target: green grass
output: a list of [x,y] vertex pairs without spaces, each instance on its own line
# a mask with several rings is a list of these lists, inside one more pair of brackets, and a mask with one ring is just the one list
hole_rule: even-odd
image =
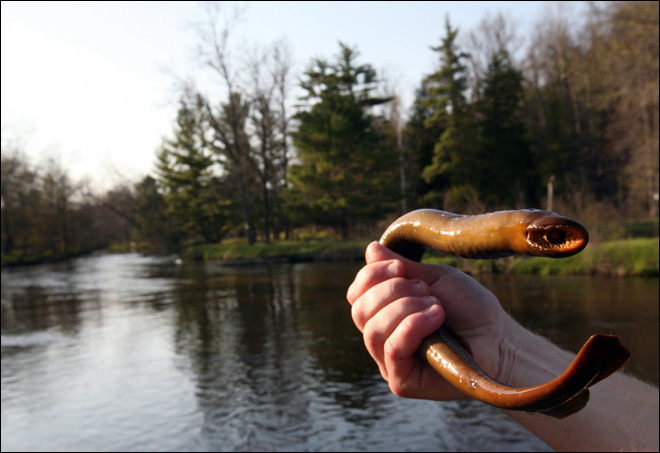
[[[469,260],[443,255],[429,250],[424,256],[423,262],[428,263],[450,265],[471,273],[506,273],[552,275],[587,274],[601,274],[623,276],[659,276],[659,243],[656,237],[617,240],[600,243],[592,243],[580,254],[564,259],[557,259],[533,257],[511,257],[492,260]],[[199,260],[218,260],[229,262],[272,260],[303,261],[339,261],[362,260],[368,241],[311,240],[307,241],[279,241],[269,244],[257,243],[251,246],[243,240],[232,240],[217,244],[212,244],[193,247],[184,255],[184,259]]]
[[659,238],[651,238],[637,239],[610,241],[601,245],[594,254],[594,269],[601,273],[605,273],[627,275],[658,276],[659,260]]
[[250,246],[247,242],[235,240],[233,241],[225,241],[220,244],[210,244],[192,247],[184,254],[184,258],[196,260],[219,260],[232,262],[241,261],[249,261],[286,259],[292,261],[309,261],[313,260],[326,261],[345,261],[361,259],[364,255],[364,250],[367,244],[363,241],[329,241],[321,240],[299,241],[278,241],[270,244],[256,243]]
[[[653,238],[636,238],[590,243],[584,251],[572,257],[561,259],[530,257],[511,257],[492,260],[467,260],[440,254],[430,250],[424,255],[423,262],[450,265],[471,273],[505,273],[551,275],[586,274],[601,274],[617,276],[640,276],[657,277],[659,273],[659,241],[657,236]],[[270,244],[258,243],[251,246],[243,239],[224,240],[221,244],[208,244],[191,247],[181,257],[187,260],[212,261],[216,260],[232,263],[268,261],[359,261],[364,259],[364,250],[370,241],[364,240],[343,241],[328,239],[318,239],[302,241],[277,241]],[[2,265],[21,264],[35,264],[56,259],[57,257],[42,255],[34,257],[18,256],[2,255]]]
[[659,276],[659,239],[655,238],[647,238],[627,239],[591,244],[580,254],[564,259],[538,258],[516,258],[511,270],[514,273],[531,273],[544,275],[563,274],[600,274],[624,276],[628,275],[645,276]]

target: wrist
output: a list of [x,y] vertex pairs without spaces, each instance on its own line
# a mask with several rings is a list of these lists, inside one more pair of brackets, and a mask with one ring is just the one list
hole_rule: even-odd
[[500,344],[500,364],[499,371],[496,377],[499,381],[513,387],[527,387],[542,384],[559,376],[571,363],[573,355],[563,350],[546,339],[526,329],[507,315],[507,321],[503,323],[506,334]]

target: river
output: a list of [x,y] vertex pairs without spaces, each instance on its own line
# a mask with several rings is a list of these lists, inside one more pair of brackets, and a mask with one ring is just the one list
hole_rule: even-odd
[[[365,349],[360,334],[353,325],[345,293],[360,263],[303,263],[228,267],[213,263],[175,263],[174,257],[99,254],[62,263],[2,270],[2,451],[421,451],[548,451],[552,450],[498,410],[475,401],[439,403],[393,397]],[[633,355],[625,371],[658,384],[658,278],[548,277],[494,275],[480,278],[516,319],[563,346],[576,351],[593,332],[618,334]]]

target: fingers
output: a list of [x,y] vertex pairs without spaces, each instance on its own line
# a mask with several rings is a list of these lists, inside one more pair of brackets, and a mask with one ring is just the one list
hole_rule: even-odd
[[[364,341],[367,349],[379,366],[383,376],[387,381],[393,372],[398,372],[397,365],[407,369],[417,360],[414,355],[422,340],[441,325],[444,317],[444,313],[437,298],[433,296],[411,296],[398,299],[388,304],[374,314],[366,323],[363,330]],[[397,362],[394,369],[390,369],[392,362]]]
[[[427,284],[419,280],[409,280],[399,277],[395,277],[381,281],[370,287],[358,298],[354,302],[352,308],[352,315],[354,322],[360,331],[364,332],[364,326],[371,318],[388,305],[400,299],[413,297],[419,298],[430,295],[430,289]],[[380,271],[376,268],[374,272]]]
[[455,389],[424,361],[416,357],[421,341],[444,324],[452,330],[470,332],[474,340],[476,328],[481,332],[495,324],[501,310],[496,298],[477,282],[458,270],[449,266],[421,264],[404,258],[374,241],[368,247],[365,254],[367,264],[359,272],[347,292],[347,299],[352,306],[351,313],[355,324],[362,333],[366,347],[377,364],[384,379],[388,381],[391,391],[400,396],[446,400],[466,397],[461,392]]
[[[437,298],[428,296],[409,302],[410,307],[401,314],[398,323],[386,326],[380,331],[378,326],[371,327],[378,321],[379,316],[375,316],[372,323],[369,323],[365,331],[365,338],[371,334],[375,337],[377,335],[386,336],[383,349],[385,367],[392,373],[399,375],[405,375],[406,366],[405,361],[413,356],[424,338],[439,328],[444,318],[444,312]],[[387,316],[387,310],[392,306],[392,311],[396,310],[394,303],[383,310],[382,316]],[[401,365],[405,366],[403,372],[398,369]]]
[[357,275],[347,292],[347,299],[351,304],[369,288],[387,279],[397,277],[426,280],[429,273],[429,267],[403,258],[399,255],[378,243],[374,241],[366,248],[365,257],[367,264]]
[[392,259],[393,260],[381,261],[363,267],[358,273],[354,281],[349,288],[347,292],[347,300],[352,304],[370,288],[386,280],[398,277],[404,277],[405,273],[404,265],[400,260]]
[[[387,380],[392,374],[388,362],[395,362],[395,370],[398,374],[400,368],[404,374],[418,361],[414,355],[422,340],[442,324],[445,315],[438,299],[432,295],[427,283],[418,279],[410,280],[404,277],[407,263],[399,259],[386,259],[373,261],[362,269],[349,289],[347,298],[352,305],[352,315],[354,322],[363,334],[366,347],[378,365],[383,376]],[[386,254],[377,258],[390,258]]]

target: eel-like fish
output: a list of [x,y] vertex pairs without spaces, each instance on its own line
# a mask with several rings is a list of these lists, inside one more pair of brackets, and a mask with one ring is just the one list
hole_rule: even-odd
[[[533,210],[502,211],[478,215],[461,215],[430,209],[423,209],[408,213],[398,219],[385,231],[380,240],[382,244],[408,259],[420,261],[426,247],[465,258],[494,258],[517,254],[553,257],[557,258],[571,256],[581,251],[588,244],[588,231],[578,222],[549,211]],[[557,378],[542,385],[522,388],[511,387],[496,381],[482,371],[462,344],[449,330],[441,327],[438,331],[426,338],[418,351],[438,373],[456,387],[474,398],[491,405],[505,409],[541,413],[558,418],[564,418],[582,409],[589,400],[589,387],[612,374],[627,362],[631,355],[616,336],[596,334],[587,341],[566,371]]]

